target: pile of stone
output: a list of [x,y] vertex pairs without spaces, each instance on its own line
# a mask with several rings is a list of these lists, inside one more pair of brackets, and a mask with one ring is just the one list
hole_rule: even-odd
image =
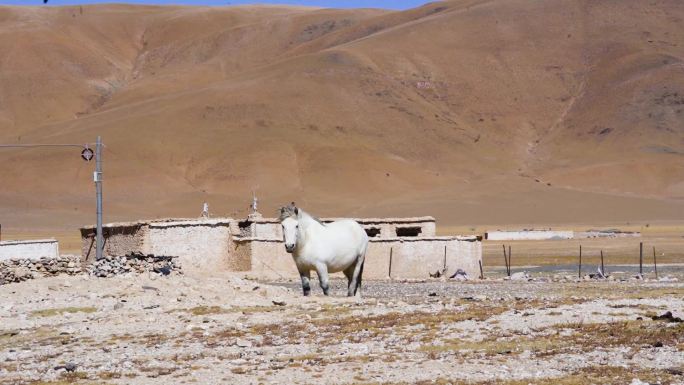
[[38,259],[11,259],[0,262],[0,285],[5,284],[25,281],[30,279],[61,274],[67,274],[71,275],[80,274],[82,270],[79,256],[64,255],[56,258],[49,258],[45,257]]
[[123,256],[108,256],[94,262],[86,267],[86,271],[90,275],[98,277],[110,277],[132,273],[137,274],[149,272],[157,273],[163,275],[182,274],[180,265],[176,259],[178,257],[166,256],[158,256],[150,254],[134,253]]

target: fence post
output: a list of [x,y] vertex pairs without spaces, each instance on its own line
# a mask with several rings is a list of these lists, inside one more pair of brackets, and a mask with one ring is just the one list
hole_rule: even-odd
[[478,262],[479,262],[480,274],[480,279],[483,280],[484,278],[482,262],[481,258]]
[[392,279],[392,263],[393,253],[393,249],[391,246],[390,251],[389,266],[389,270],[388,274],[390,279]]
[[639,274],[643,279],[643,242],[640,242],[640,247],[639,266]]
[[581,279],[582,277],[581,273],[582,265],[582,247],[580,243],[579,248],[579,263],[578,274],[578,278]]
[[657,266],[656,255],[656,251],[654,246],[653,248],[653,258],[654,264],[655,276],[657,280],[658,278]]
[[502,245],[503,249],[503,253],[505,262],[506,273],[508,276],[509,267],[508,269],[509,264],[508,263],[508,259],[506,251],[506,246],[504,245]]

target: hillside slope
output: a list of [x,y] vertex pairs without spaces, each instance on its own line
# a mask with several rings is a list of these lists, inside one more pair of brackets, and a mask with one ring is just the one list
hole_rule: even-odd
[[[555,223],[684,220],[684,4],[679,1],[599,1],[453,0],[401,12],[368,9],[342,10],[295,7],[154,7],[111,5],[54,8],[0,7],[0,71],[0,143],[91,142],[100,134],[105,140],[105,199],[108,220],[197,215],[203,201],[208,201],[215,215],[244,215],[253,189],[258,192],[266,215],[284,202],[294,200],[320,215],[432,215],[449,224]],[[74,150],[0,150],[0,223],[11,226],[71,226],[92,221],[92,165],[83,163]]]

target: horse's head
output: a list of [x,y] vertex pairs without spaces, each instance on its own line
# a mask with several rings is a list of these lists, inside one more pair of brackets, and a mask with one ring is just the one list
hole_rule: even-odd
[[286,250],[288,253],[292,253],[296,249],[298,235],[299,221],[299,209],[296,207],[294,201],[291,204],[280,209],[280,219],[283,230],[284,241]]

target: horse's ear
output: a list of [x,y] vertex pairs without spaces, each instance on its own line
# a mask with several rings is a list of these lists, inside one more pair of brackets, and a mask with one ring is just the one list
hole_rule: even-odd
[[294,209],[295,214],[298,215],[299,215],[299,210],[296,206]]

